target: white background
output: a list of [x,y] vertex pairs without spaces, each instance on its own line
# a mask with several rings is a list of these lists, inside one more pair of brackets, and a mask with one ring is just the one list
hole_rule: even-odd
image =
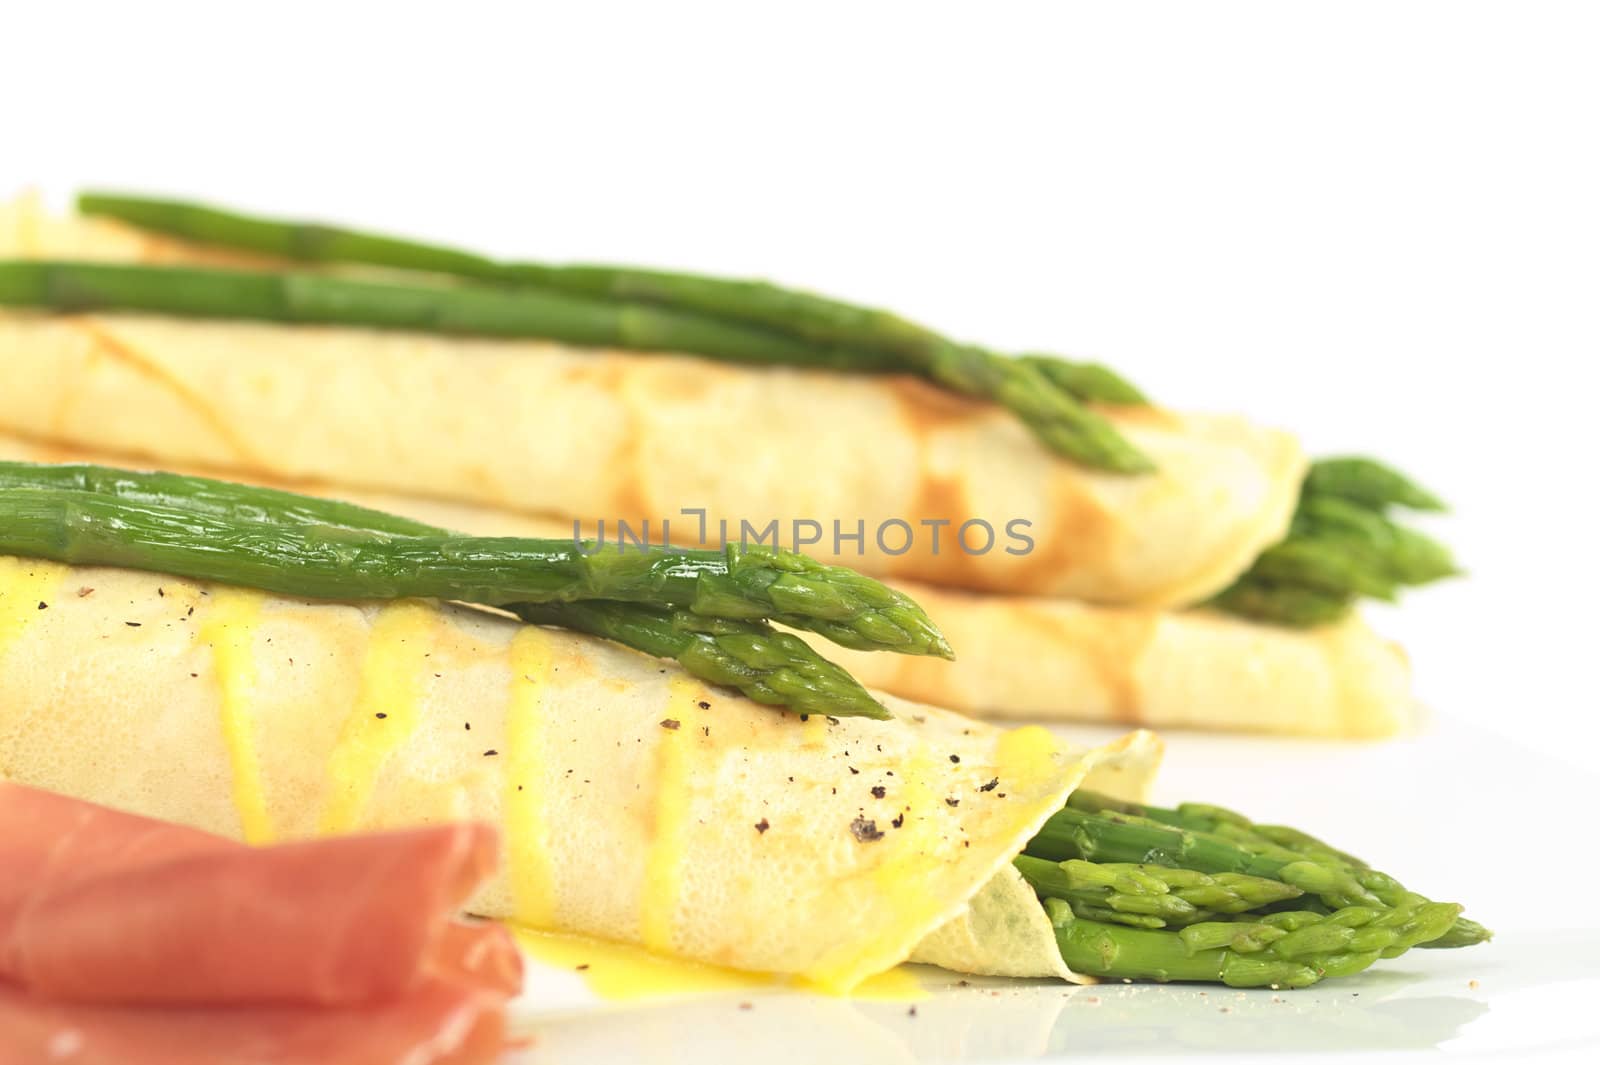
[[[1561,854],[1571,898],[1593,879],[1593,793],[1551,762],[1501,753],[1522,744],[1591,768],[1600,730],[1594,371],[1600,336],[1600,5],[1541,3],[828,4],[434,5],[412,18],[399,5],[31,4],[0,17],[0,196],[34,183],[60,198],[90,183],[204,197],[283,214],[316,215],[531,257],[629,261],[771,277],[902,310],[965,338],[1107,360],[1171,406],[1237,411],[1299,431],[1313,452],[1368,452],[1392,460],[1455,503],[1455,514],[1433,528],[1456,546],[1472,578],[1416,594],[1375,620],[1413,652],[1419,690],[1439,718],[1434,734],[1368,751],[1188,737],[1173,745],[1167,797],[1211,797],[1337,833],[1423,889],[1458,896],[1502,934],[1493,948],[1405,963],[1436,974],[1375,1011],[1402,1034],[1444,994],[1489,1003],[1489,1013],[1451,1046],[1467,1054],[1591,1044],[1593,913],[1530,905],[1509,856]],[[826,1026],[760,1013],[769,1058],[806,1054]],[[599,1061],[634,1027],[605,1013],[592,1046],[569,1026],[546,1034]],[[1108,1018],[1108,1045],[1122,1047],[1127,1024],[1170,1027],[1179,991],[1150,995],[1144,1021]],[[1316,1022],[1344,1013],[1343,987],[1323,1006],[1303,998],[1308,1049],[1333,1051]],[[1181,1021],[1202,1046],[1242,1049],[1254,1037],[1217,1022]],[[721,1013],[680,1033],[685,1060],[709,1060]],[[1071,1015],[1063,1045],[1092,1050],[1095,1028]],[[1360,779],[1360,802],[1326,784]]]
[[1412,650],[1420,691],[1440,716],[1468,717],[1561,757],[1587,761],[1599,735],[1593,364],[1600,351],[1600,9],[1588,4],[1345,3],[1321,4],[591,5],[583,9],[428,5],[425,18],[400,15],[401,5],[28,5],[0,28],[0,192],[36,183],[57,196],[86,184],[137,187],[373,225],[531,257],[619,260],[769,276],[906,311],[963,337],[1109,360],[1171,406],[1240,411],[1299,431],[1313,451],[1369,451],[1401,465],[1456,504],[1436,530],[1456,545],[1472,579],[1420,593],[1377,621]]

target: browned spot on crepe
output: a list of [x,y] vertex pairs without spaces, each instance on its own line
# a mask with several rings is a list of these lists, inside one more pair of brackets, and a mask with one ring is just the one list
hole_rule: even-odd
[[[984,568],[983,559],[962,550],[956,536],[962,523],[974,517],[963,477],[938,474],[932,468],[929,435],[943,428],[962,425],[984,416],[990,405],[945,391],[915,377],[898,376],[883,378],[917,447],[917,488],[906,514],[900,516],[914,528],[911,550],[886,562],[889,573],[935,580],[951,586],[982,586]],[[936,530],[920,522],[942,520],[949,523],[937,529],[938,550],[933,549]],[[1003,525],[996,529],[996,545],[1002,543]]]
[[[963,426],[995,416],[995,405],[956,395],[914,377],[887,378],[904,422],[918,449],[918,485],[907,516],[917,533],[912,551],[888,564],[890,573],[930,580],[952,587],[1033,594],[1041,583],[1056,584],[1065,571],[1104,566],[1118,539],[1114,520],[1097,499],[1066,470],[1049,472],[1047,514],[982,515],[974,513],[963,476],[936,474],[931,468],[931,435],[943,429]],[[993,548],[982,557],[964,552],[955,538],[961,524],[975,517],[988,521],[996,534]],[[1026,555],[994,558],[1014,543],[1006,533],[1006,523],[1019,518],[1033,522],[1025,532],[1034,539],[1034,548]],[[931,529],[917,525],[922,520],[947,520],[950,524],[941,530],[940,552],[933,554]]]
[[1159,611],[1122,609],[1105,612],[1088,624],[1070,624],[1045,609],[1018,602],[1010,609],[1018,622],[1043,630],[1055,642],[1061,645],[1064,653],[1078,656],[1093,672],[1106,694],[1112,718],[1120,723],[1141,724],[1143,702],[1136,675],[1136,664],[1154,637],[1159,620]]
[[1076,486],[1064,476],[1052,477],[1049,487],[1050,511],[1043,519],[1034,519],[1034,525],[1025,531],[1034,538],[1034,549],[1029,553],[1018,557],[1017,563],[1007,574],[1002,590],[1032,595],[1041,582],[1055,584],[1060,575],[1071,570],[1109,568],[1112,554],[1120,539],[1115,519],[1090,493]]
[[599,352],[583,354],[560,368],[557,375],[564,385],[592,388],[613,398],[622,417],[617,425],[595,428],[611,430],[602,437],[612,443],[611,455],[605,465],[614,479],[611,495],[613,513],[601,515],[608,520],[607,538],[617,535],[610,523],[624,520],[634,527],[653,515],[642,472],[649,457],[645,454],[640,411],[628,394],[629,368],[625,357]]

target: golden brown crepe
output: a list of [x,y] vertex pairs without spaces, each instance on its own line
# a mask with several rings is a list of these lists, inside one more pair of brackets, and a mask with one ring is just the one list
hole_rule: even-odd
[[[841,663],[865,683],[903,697],[983,716],[1225,729],[1340,738],[1381,738],[1405,730],[1415,714],[1407,663],[1399,647],[1375,635],[1359,618],[1310,630],[1260,624],[1220,613],[1093,605],[1066,599],[974,594],[903,580],[895,584],[926,608],[957,650],[957,661],[848,650],[810,636],[820,653]],[[454,530],[487,535],[572,536],[573,522],[529,517],[502,510],[308,484],[279,482],[277,486],[342,498]],[[140,466],[138,459],[35,444],[0,434],[0,459]]]
[[[186,320],[127,314],[56,315],[0,312],[0,429],[74,445],[148,457],[160,463],[198,463],[241,476],[309,480],[549,515],[673,524],[679,542],[696,528],[683,508],[704,508],[713,540],[721,518],[763,529],[774,520],[786,546],[801,520],[800,535],[822,537],[804,550],[874,574],[978,590],[1158,607],[1197,603],[1225,586],[1286,530],[1306,462],[1293,437],[1236,419],[1121,407],[1104,413],[1160,467],[1156,474],[1128,478],[1089,470],[1048,453],[1008,411],[949,395],[910,378],[720,364],[682,356],[575,348],[547,342],[468,339],[345,328]],[[189,258],[183,246],[102,220],[46,219],[25,202],[0,219],[0,254],[157,261]],[[983,520],[965,533],[971,554],[954,543],[968,519]]]
[[966,971],[1065,976],[1042,910],[1008,862],[1088,773],[1095,789],[1136,797],[1160,751],[1148,732],[1096,750],[1071,749],[1039,727],[1005,731],[945,711],[886,697],[895,720],[798,718],[704,685],[671,665],[596,638],[519,623],[488,612],[410,599],[384,604],[303,601],[156,574],[0,557],[0,776],[254,842],[475,817],[502,826],[506,846],[502,873],[473,903],[475,911],[540,927],[628,942],[700,962],[794,975],[840,990],[915,955]]

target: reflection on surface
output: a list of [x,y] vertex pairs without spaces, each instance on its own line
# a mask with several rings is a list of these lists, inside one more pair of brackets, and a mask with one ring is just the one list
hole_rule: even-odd
[[[917,973],[933,993],[918,1004],[853,1001],[776,990],[690,999],[633,1008],[578,1009],[529,1016],[527,1027],[538,1043],[515,1060],[523,1065],[571,1061],[703,1064],[723,1060],[753,1061],[760,1065],[868,1062],[878,1065],[996,1062],[1106,1057],[1129,1058],[1426,1050],[1448,1043],[1452,1050],[1478,1048],[1470,1029],[1493,1008],[1514,1012],[1522,1004],[1573,1001],[1563,989],[1591,986],[1592,975],[1570,964],[1549,967],[1550,958],[1591,956],[1536,939],[1498,944],[1494,961],[1446,952],[1413,952],[1404,968],[1371,972],[1330,985],[1298,992],[1187,986],[1121,985],[1066,987],[1055,983],[982,980],[965,982],[941,970],[918,968]],[[1540,1046],[1539,1027],[1508,1016],[1492,1027],[1501,1050],[1509,1033],[1523,1031],[1527,1046]]]

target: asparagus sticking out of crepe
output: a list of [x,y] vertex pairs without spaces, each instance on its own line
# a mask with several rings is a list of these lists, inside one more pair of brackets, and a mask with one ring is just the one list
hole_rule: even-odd
[[[1076,755],[1040,728],[1003,731],[912,703],[887,722],[771,715],[600,642],[437,603],[306,603],[169,576],[0,558],[0,756],[18,781],[258,840],[450,817],[485,817],[507,825],[510,861],[473,910],[745,968],[796,973],[842,988],[909,956],[975,972],[1306,986],[1433,940],[1462,946],[1477,937],[1454,923],[1459,907],[1426,901],[1370,869],[1341,866],[1304,833],[1285,836],[1305,853],[1243,843],[1142,819],[1101,796],[1070,797],[1081,783],[1135,791],[1152,753],[1148,734]],[[72,756],[89,737],[123,756],[101,762]],[[734,888],[752,877],[782,885],[776,899]],[[1184,805],[1180,816],[1227,821],[1215,808]],[[49,680],[69,669],[75,682],[64,689]]]
[[1189,803],[1170,809],[1126,803],[1080,789],[1013,863],[1046,904],[1064,960],[1071,966],[1109,977],[1163,980],[1218,980],[1231,986],[1305,987],[1329,976],[1349,975],[1416,946],[1469,946],[1489,939],[1488,929],[1463,917],[1458,904],[1432,902],[1304,832],[1277,826],[1261,826],[1220,807]]
[[1300,626],[1329,623],[1345,616],[1362,596],[1391,601],[1402,587],[1426,584],[1460,573],[1449,550],[1429,537],[1391,519],[1391,509],[1442,510],[1442,502],[1399,472],[1369,458],[1330,458],[1313,463],[1305,479],[1288,536],[1262,553],[1245,574],[1211,601],[1214,607],[1257,620]]
[[[1042,877],[1035,864],[1020,869],[1035,887],[1071,901],[1073,896],[1063,888],[1085,886],[1070,879],[1075,860],[1133,864],[1149,875],[1109,885],[1123,895],[1141,890],[1165,895],[1172,885],[1149,866],[1168,866],[1219,876],[1258,878],[1279,883],[1293,892],[1267,902],[1268,906],[1306,893],[1331,910],[1355,907],[1400,910],[1430,903],[1427,898],[1406,890],[1398,881],[1298,830],[1252,824],[1249,820],[1218,807],[1187,803],[1171,810],[1119,802],[1080,790],[1053,816],[1025,850],[1029,859],[1063,863],[1063,877]],[[1457,928],[1453,919],[1438,934],[1451,930],[1460,946],[1489,938],[1486,930],[1470,921]]]
[[[439,332],[484,330],[514,335],[526,325],[580,343],[605,343],[700,351],[719,357],[853,369],[908,369],[903,352],[935,335],[898,318],[779,290],[744,300],[766,309],[741,313],[741,283],[667,275],[695,292],[701,282],[728,298],[670,300],[671,291],[639,282],[637,292],[662,302],[616,303],[617,292],[632,292],[629,271],[593,267],[616,283],[575,282],[565,287],[517,283],[516,268],[463,253],[342,230],[262,220],[169,201],[90,196],[84,209],[200,241],[270,253],[279,261],[362,263],[461,276],[480,283],[440,287],[435,276],[418,285],[379,284],[326,275],[253,274],[227,270],[179,271],[73,263],[0,264],[0,302],[74,310],[111,303],[184,315],[232,314],[278,321],[358,321]],[[1303,627],[1338,621],[1362,597],[1393,599],[1399,590],[1456,573],[1448,550],[1388,518],[1390,508],[1439,509],[1439,500],[1402,475],[1372,460],[1347,458],[1319,462],[1303,483],[1301,504],[1288,536],[1259,555],[1251,568],[1211,599],[1211,606],[1254,620]],[[1069,399],[1125,404],[1143,402],[1142,394],[1107,368],[1039,356],[983,360],[955,373],[994,375],[1017,394],[1006,402],[1021,412],[1032,402],[1051,406],[1053,390]],[[790,302],[812,309],[826,326],[773,331]],[[1080,444],[1104,451],[1118,446],[1083,422],[1073,422]],[[815,344],[825,333],[836,361],[792,348]],[[695,330],[727,327],[716,351]],[[561,277],[577,277],[589,268],[558,268]]]
[[1359,457],[1322,459],[1308,474],[1305,487],[1307,494],[1341,498],[1380,511],[1389,506],[1403,506],[1414,510],[1441,511],[1447,509],[1440,499],[1399,472],[1373,460]]
[[[766,625],[738,592],[771,579],[761,593],[817,611],[842,611],[841,617],[811,619],[845,639],[872,644],[862,631],[888,636],[916,630],[943,648],[942,640],[909,599],[844,570],[786,558],[782,552],[732,552],[733,568],[725,575],[714,565],[696,572],[679,564],[680,552],[635,552],[617,573],[582,579],[580,594],[625,592],[631,577],[636,595],[654,588],[658,602],[519,602],[511,588],[557,595],[572,593],[572,573],[566,573],[567,589],[531,581],[526,567],[510,575],[473,546],[485,543],[367,508],[201,478],[131,472],[98,467],[1,463],[0,543],[45,557],[172,569],[192,575],[241,578],[293,593],[330,596],[427,594],[489,602],[533,621],[600,635],[659,656],[674,658],[700,678],[735,688],[759,702],[787,706],[798,712],[883,717],[887,712],[858,683],[796,638]],[[551,555],[526,549],[527,541],[501,540],[490,546],[523,545],[519,559],[539,568],[569,556],[570,542]],[[870,594],[884,614],[857,611],[850,619],[850,595]],[[685,581],[720,581],[710,593],[677,591]],[[708,601],[713,608],[747,617],[695,614],[693,606]],[[673,594],[687,596],[689,609],[671,609]],[[665,581],[650,584],[661,566],[671,571]],[[600,557],[577,553],[582,567]],[[468,572],[476,586],[459,583]]]
[[202,515],[183,507],[133,503],[96,494],[52,489],[14,489],[0,503],[0,549],[70,562],[120,565],[256,586],[281,593],[324,598],[438,597],[499,607],[511,604],[611,600],[681,608],[711,619],[770,620],[827,634],[854,648],[949,655],[944,639],[909,598],[858,574],[776,549],[730,547],[722,552],[580,544],[572,541],[489,537],[398,537],[348,528],[289,526]]
[[[886,356],[811,345],[748,327],[649,304],[620,302],[533,288],[505,290],[481,286],[444,286],[355,280],[319,274],[118,265],[39,260],[0,263],[0,304],[52,307],[63,310],[124,310],[289,323],[339,324],[493,337],[542,337],[584,345],[684,352],[727,360],[875,371],[905,369]],[[995,401],[1010,409],[1054,451],[1091,467],[1121,473],[1142,473],[1155,467],[1106,420],[1049,381],[1034,366],[988,352],[946,344],[931,354],[923,373],[949,389]]]
[[[882,718],[887,712],[847,671],[821,657],[805,643],[758,620],[714,619],[679,610],[634,603],[592,601],[565,603],[512,603],[501,606],[526,621],[584,632],[609,639],[659,657],[674,659],[700,679],[734,688],[757,702],[788,707],[796,712]],[[371,508],[267,488],[162,472],[135,472],[87,464],[40,464],[0,462],[0,489],[46,489],[91,493],[137,504],[184,507],[219,519],[258,521],[414,537],[448,537],[447,530]]]
[[1154,465],[1084,403],[1144,403],[1141,393],[1107,368],[1037,355],[1018,361],[970,344],[959,344],[923,326],[887,312],[758,281],[728,279],[616,266],[504,263],[464,251],[321,224],[265,219],[197,204],[115,194],[86,193],[79,197],[79,210],[201,243],[243,249],[282,259],[315,264],[356,264],[455,276],[532,292],[566,293],[612,307],[671,310],[684,316],[677,323],[717,321],[768,333],[774,340],[766,345],[747,338],[748,352],[725,348],[715,333],[702,341],[695,330],[683,327],[673,342],[612,343],[747,360],[760,351],[770,361],[861,371],[895,370],[915,373],[956,393],[994,401],[1010,409],[1053,451],[1091,467],[1126,474],[1148,472]]
[[1457,905],[1432,903],[1390,910],[1350,906],[1330,914],[1287,912],[1265,915],[1250,921],[1193,924],[1177,932],[1133,927],[1082,918],[1072,904],[1057,898],[1044,899],[1064,961],[1073,969],[1111,978],[1219,982],[1234,987],[1304,988],[1328,977],[1348,976],[1441,936],[1459,912]]

